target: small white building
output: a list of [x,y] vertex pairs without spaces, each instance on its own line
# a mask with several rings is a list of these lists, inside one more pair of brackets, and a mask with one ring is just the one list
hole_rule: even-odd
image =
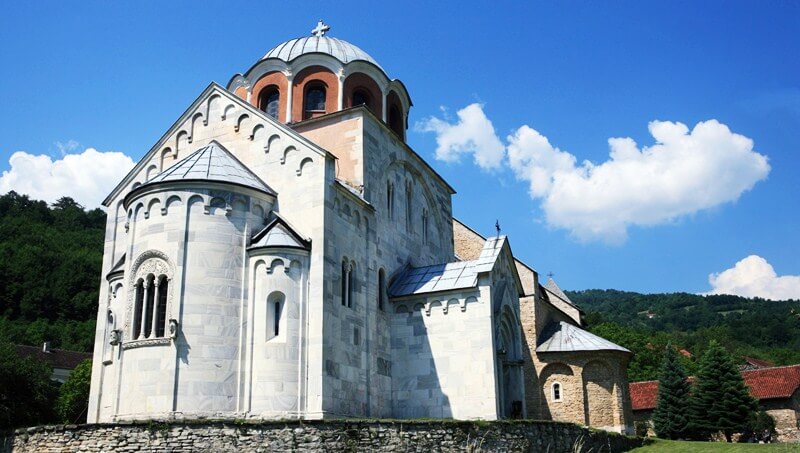
[[[245,73],[234,76],[225,88],[213,83],[205,89],[104,201],[108,212],[103,273],[88,421],[101,422],[130,419],[219,417],[276,419],[345,417],[494,419],[526,415],[520,299],[525,293],[506,237],[481,239],[475,259],[464,261],[456,258],[451,201],[454,190],[404,140],[411,100],[401,81],[391,79],[372,58],[356,46],[325,35],[327,28],[320,23],[311,37],[290,40],[275,47]],[[533,291],[538,291],[538,277],[527,267]],[[563,319],[580,319],[576,307]]]

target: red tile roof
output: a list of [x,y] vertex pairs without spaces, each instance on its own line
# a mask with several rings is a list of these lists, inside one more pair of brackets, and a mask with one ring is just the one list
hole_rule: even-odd
[[22,357],[31,357],[44,362],[54,368],[65,369],[72,370],[85,359],[91,359],[93,354],[89,353],[58,349],[50,349],[50,352],[43,352],[42,347],[38,347],[22,345],[16,345],[17,354]]
[[643,382],[635,382],[629,384],[629,391],[633,410],[653,409],[656,405],[658,386],[658,381],[645,381]]
[[[742,373],[745,383],[750,389],[751,394],[759,400],[789,398],[800,388],[800,365],[787,366],[743,371]],[[647,410],[654,409],[656,405],[658,386],[658,380],[629,383],[629,391],[633,410]]]

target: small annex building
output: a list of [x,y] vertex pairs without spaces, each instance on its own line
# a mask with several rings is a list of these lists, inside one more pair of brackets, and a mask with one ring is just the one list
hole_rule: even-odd
[[193,101],[103,202],[108,212],[88,420],[92,422],[151,419],[233,418],[272,419],[313,419],[345,417],[495,419],[523,417],[571,421],[609,430],[630,432],[632,425],[625,373],[629,352],[584,330],[580,311],[552,280],[540,286],[537,272],[514,257],[510,240],[504,236],[484,238],[453,218],[451,200],[456,191],[405,141],[412,101],[403,83],[393,78],[368,54],[353,44],[328,36],[329,27],[320,22],[310,35],[278,44],[243,73],[234,75],[225,87],[212,83]]
[[[758,367],[766,362],[748,358],[747,363],[748,368],[742,370],[742,377],[752,396],[758,400],[760,408],[764,409],[775,421],[779,441],[800,442],[800,365],[776,367]],[[659,384],[656,380],[630,383],[630,393],[634,418],[636,422],[644,422],[651,424],[652,414],[656,407]]]
[[49,342],[44,342],[42,347],[38,347],[26,345],[15,345],[16,352],[22,358],[28,357],[46,364],[52,369],[51,380],[55,381],[63,384],[75,368],[83,361],[92,359],[92,354],[83,352],[52,348]]

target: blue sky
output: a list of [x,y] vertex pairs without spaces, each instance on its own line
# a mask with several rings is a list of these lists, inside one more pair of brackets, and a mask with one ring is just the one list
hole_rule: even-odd
[[[375,2],[81,2],[5,2],[0,23],[0,171],[10,171],[9,157],[19,151],[61,159],[64,153],[80,153],[86,148],[123,152],[137,161],[211,80],[224,85],[233,74],[244,71],[274,45],[290,38],[306,35],[320,17],[332,26],[330,35],[357,44],[375,58],[392,77],[403,80],[413,99],[408,142],[455,187],[454,214],[484,234],[491,234],[498,218],[516,254],[544,275],[551,271],[566,289],[611,288],[648,292],[710,291],[709,274],[732,270],[719,281],[763,275],[760,290],[789,285],[790,295],[800,284],[800,217],[800,4],[787,2],[522,2],[514,3],[426,2],[402,4]],[[576,169],[587,159],[597,166],[609,161],[609,137],[630,137],[641,147],[655,144],[647,125],[653,121],[681,122],[691,131],[697,123],[713,120],[754,142],[748,156],[766,155],[769,169],[755,172],[746,160],[729,185],[723,173],[698,184],[718,185],[727,197],[696,208],[691,193],[699,182],[678,179],[679,215],[623,226],[624,238],[583,237],[543,205],[553,193],[536,198],[529,193],[530,183],[507,161],[487,170],[476,165],[468,148],[456,162],[436,159],[438,133],[422,131],[436,117],[443,129],[458,124],[458,111],[474,103],[493,129],[502,147],[510,145],[507,137],[526,125],[548,139],[552,147],[574,156]],[[648,201],[631,215],[652,216],[662,205]],[[600,222],[619,214],[610,209],[590,213]],[[762,258],[764,263],[751,260],[731,269],[751,254]],[[733,188],[739,180],[750,180],[749,189]],[[789,280],[774,279],[764,264]]]

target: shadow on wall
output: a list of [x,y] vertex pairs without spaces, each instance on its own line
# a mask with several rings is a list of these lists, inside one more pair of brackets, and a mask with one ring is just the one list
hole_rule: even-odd
[[[398,305],[392,319],[393,332],[392,337],[393,362],[397,364],[407,364],[405,368],[395,367],[393,371],[392,388],[395,416],[399,418],[453,418],[453,412],[450,401],[440,380],[440,372],[449,374],[452,363],[441,363],[446,369],[439,370],[435,357],[440,361],[448,360],[452,351],[441,351],[431,345],[428,326],[426,326],[424,308],[423,304],[416,304],[410,309],[404,305]],[[431,311],[438,310],[427,319],[436,316],[448,320],[441,312],[442,306],[432,307]],[[446,332],[450,331],[446,325],[442,325]],[[459,375],[455,379],[461,379],[464,377]],[[442,332],[441,328],[435,331]]]

